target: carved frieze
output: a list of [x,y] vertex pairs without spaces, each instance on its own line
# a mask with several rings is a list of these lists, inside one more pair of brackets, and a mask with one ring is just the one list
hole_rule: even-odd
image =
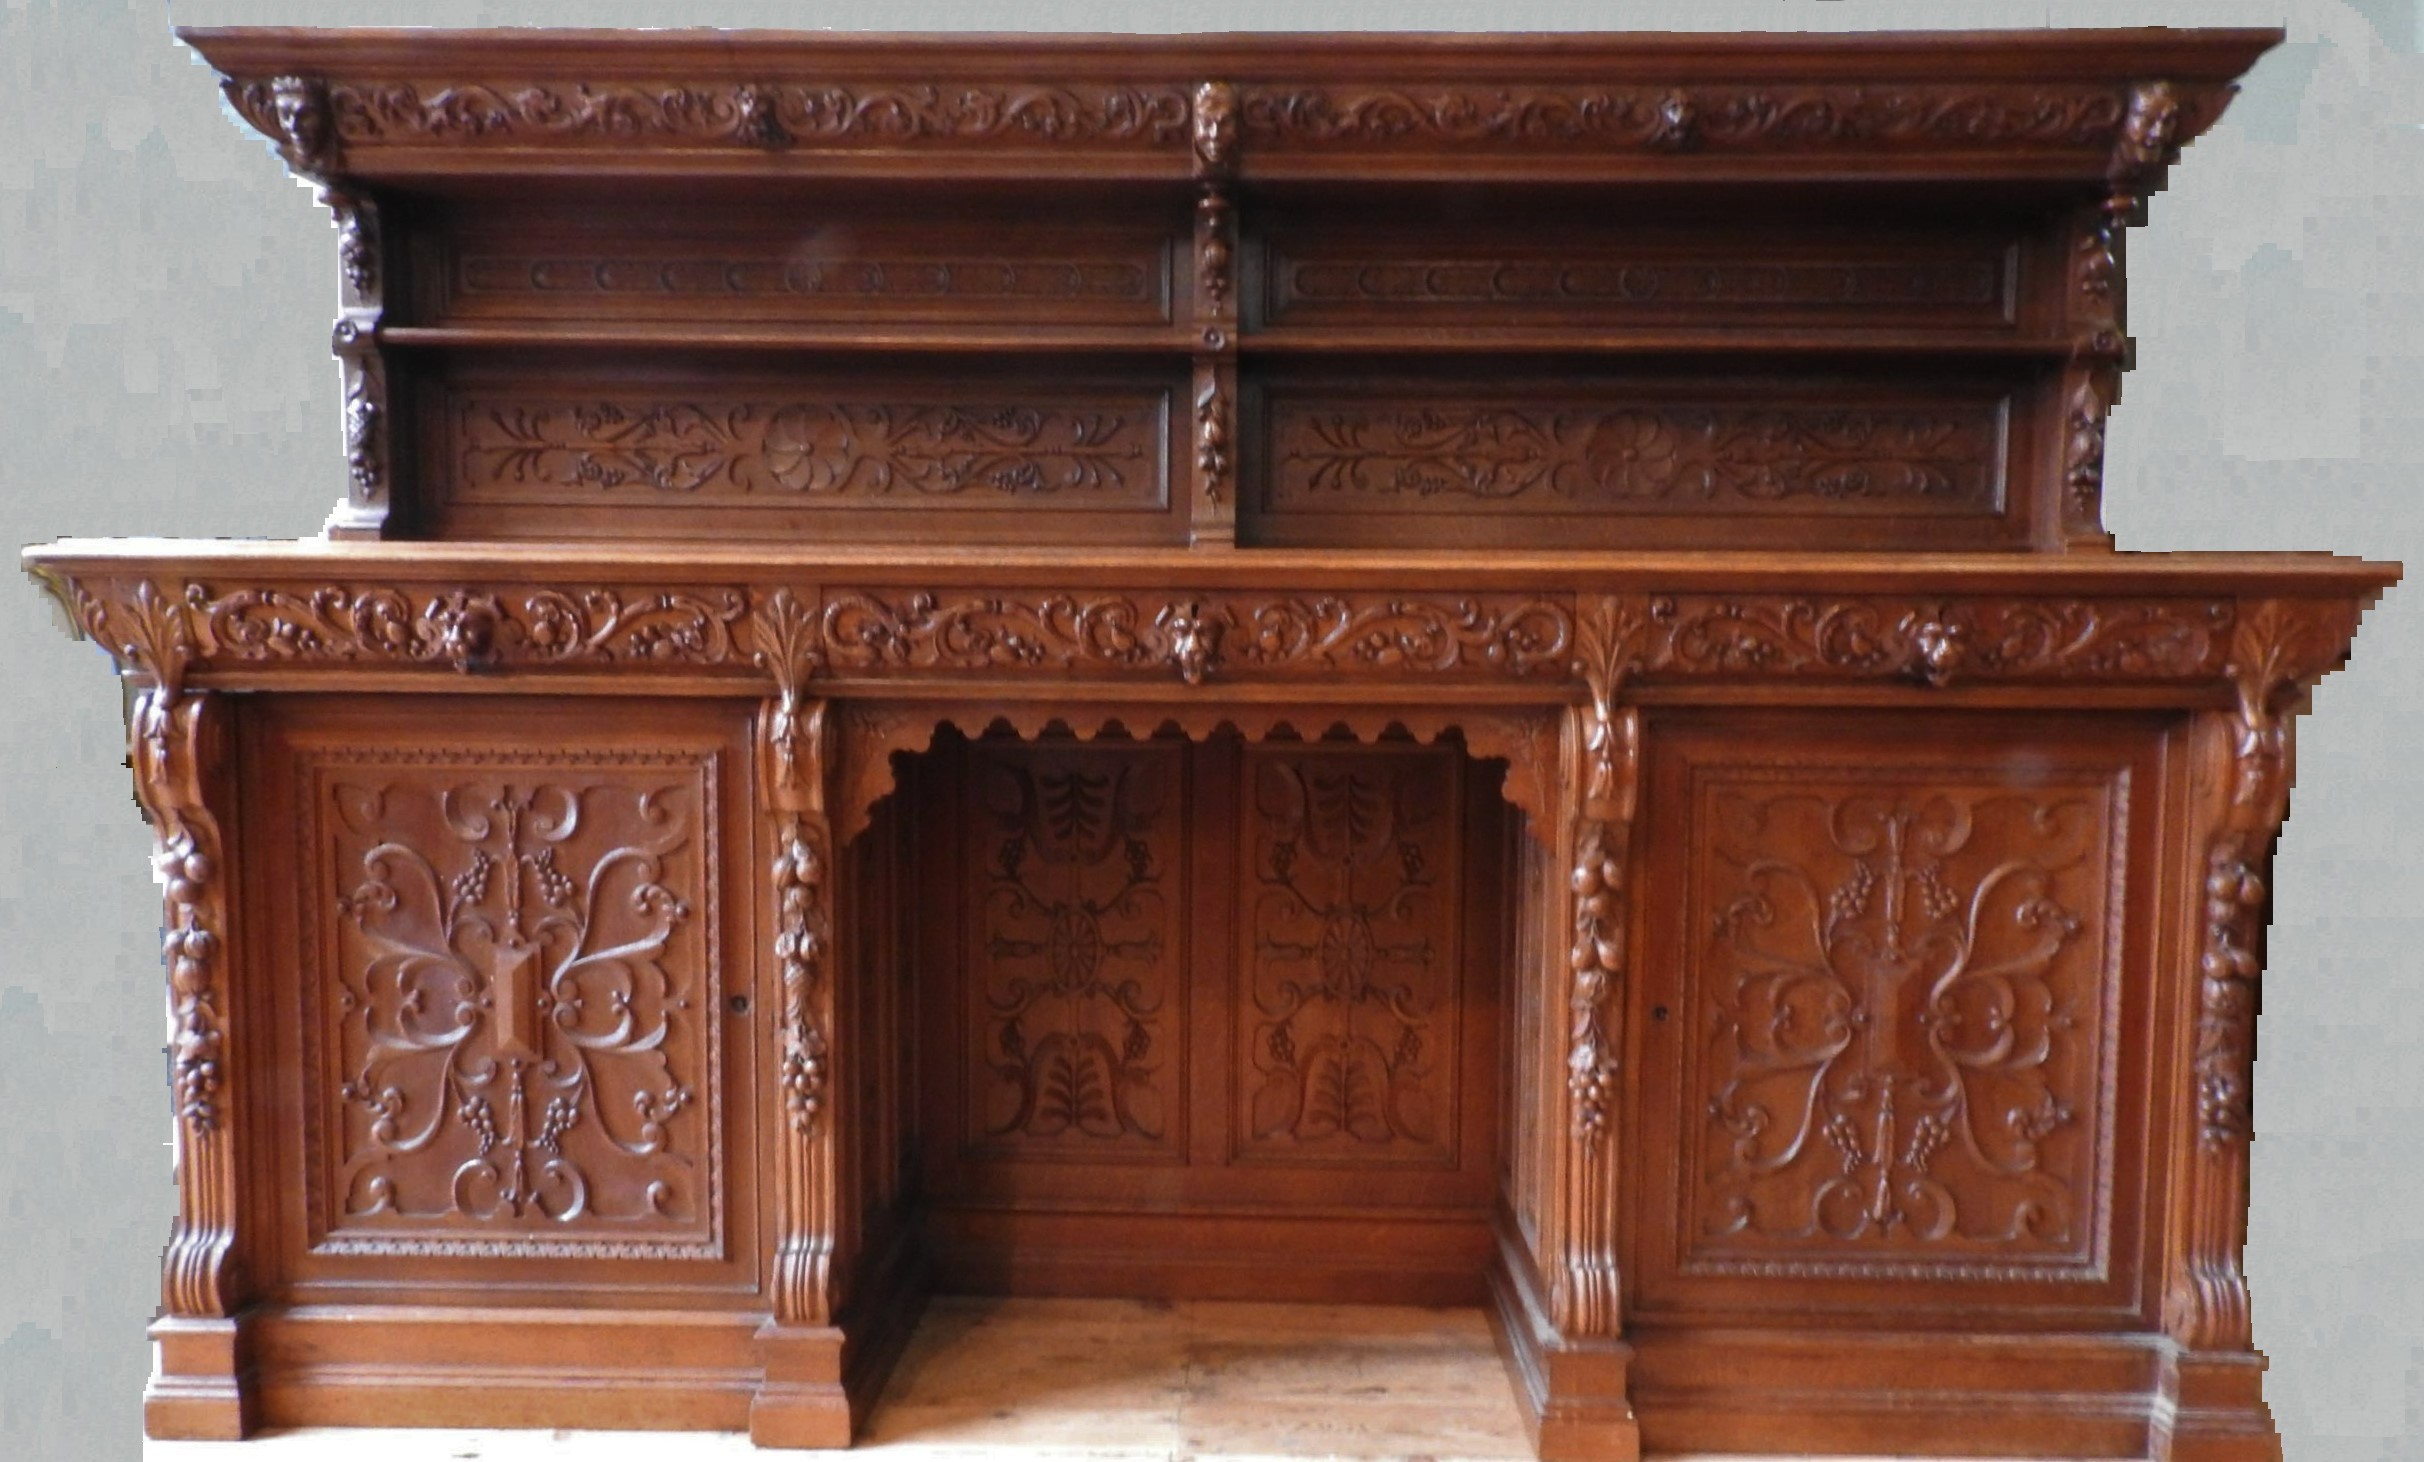
[[1076,240],[1050,256],[1005,256],[904,245],[895,255],[882,252],[881,242],[861,240],[853,252],[829,254],[804,246],[779,254],[729,257],[469,250],[454,261],[454,302],[483,314],[509,309],[562,311],[567,304],[596,308],[622,301],[673,299],[722,310],[861,305],[892,309],[917,306],[998,307],[1026,302],[1081,301],[1151,308],[1158,318],[1163,280],[1154,264],[1133,255],[1105,255],[1096,239]]
[[1193,118],[1186,95],[1176,87],[950,81],[918,85],[798,83],[771,85],[693,82],[671,77],[659,80],[470,82],[339,81],[325,90],[330,131],[345,146],[561,147],[574,146],[627,149],[804,148],[839,150],[1035,146],[1075,149],[1155,149],[1182,145]]
[[914,401],[831,397],[666,399],[640,396],[552,399],[468,396],[453,402],[454,491],[468,500],[585,500],[619,491],[702,499],[742,498],[791,504],[821,500],[910,508],[938,499],[1016,500],[1038,510],[1065,498],[1072,505],[1154,505],[1164,499],[1163,398],[1157,393],[1127,393],[1080,401]]
[[[860,677],[1035,673],[1173,677],[1185,683],[1344,676],[1368,684],[1448,678],[1576,684],[1571,601],[1546,594],[1333,593],[956,590],[828,585],[821,599],[739,584],[453,587],[368,583],[162,584],[131,578],[58,583],[78,622],[126,666],[147,674],[166,646],[177,672],[380,665],[499,669],[598,666],[746,674],[752,665],[737,637],[744,618],[778,598],[815,617],[820,672]],[[1974,682],[2219,682],[2232,635],[2234,600],[2217,597],[1994,593],[1959,595],[1744,593],[1631,594],[1655,631],[1637,669],[1644,678],[1913,680],[1936,686]]]
[[2217,677],[2229,643],[2233,606],[2227,599],[2148,599],[2010,598],[1940,599],[1861,596],[1795,598],[1681,595],[1659,602],[1669,647],[1654,669],[1682,676],[1789,677],[1809,675],[1912,679],[1938,686],[1972,680],[2202,680]]
[[1371,402],[1276,394],[1266,411],[1272,470],[1266,496],[1273,509],[1347,511],[1374,500],[1394,511],[1471,511],[1478,502],[1516,501],[1527,511],[1850,509],[1888,503],[1896,510],[1992,511],[1997,495],[2001,453],[1999,412],[1993,402],[1900,407],[1835,404],[1794,407],[1644,400],[1610,404],[1515,405],[1464,401]]
[[1247,152],[1437,147],[1514,152],[1570,150],[1672,152],[1879,150],[1985,151],[2022,145],[2074,149],[2108,148],[2122,129],[2126,102],[2114,86],[2084,83],[2071,85],[1868,86],[1811,84],[1767,87],[1640,87],[1515,86],[1490,88],[1298,87],[1248,88],[1241,108]]
[[1562,257],[1520,245],[1488,253],[1355,253],[1334,244],[1309,257],[1280,256],[1269,275],[1273,314],[1290,320],[1343,313],[1344,307],[1519,308],[1586,314],[1763,310],[1830,311],[1921,308],[1950,310],[1964,318],[2002,319],[2005,263],[1999,247],[1948,259],[1737,256],[1719,243],[1689,258],[1658,251],[1595,250],[1584,258]]
[[882,591],[829,594],[823,632],[836,671],[1029,669],[1097,673],[1167,668],[1194,682],[1228,672],[1289,676],[1419,671],[1521,677],[1556,673],[1565,659],[1571,628],[1568,613],[1554,600],[1499,596],[1450,599],[1348,595],[1311,597],[1219,595],[1161,601],[1125,594],[951,593]]
[[379,586],[239,589],[215,595],[196,584],[187,588],[187,603],[210,654],[235,662],[372,662],[437,663],[468,671],[508,663],[608,663],[718,665],[734,659],[733,628],[746,610],[740,590],[709,591],[534,588],[491,593]]

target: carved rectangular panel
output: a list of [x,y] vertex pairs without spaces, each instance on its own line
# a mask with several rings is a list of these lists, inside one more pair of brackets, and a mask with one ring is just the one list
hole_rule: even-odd
[[1320,748],[1264,743],[1245,750],[1239,952],[1243,990],[1234,1002],[1238,1156],[1241,1161],[1454,1165],[1460,1104],[1463,945],[1461,876],[1465,833],[1459,755],[1453,748]]
[[1872,386],[1734,380],[1692,388],[1650,381],[1612,380],[1583,390],[1565,383],[1274,387],[1263,400],[1261,509],[1270,514],[1598,516],[1658,514],[1800,516],[1983,516],[2002,505],[2005,405],[1998,392],[1882,391]]
[[1015,508],[1024,513],[1159,511],[1168,506],[1167,392],[1130,389],[1086,391],[980,383],[873,390],[843,382],[798,382],[757,388],[711,383],[640,389],[606,384],[589,391],[528,387],[456,392],[448,401],[444,462],[451,500],[464,503],[592,505],[665,510],[689,505],[930,513]]
[[1688,237],[1675,231],[1608,228],[1581,233],[1568,215],[1511,225],[1478,226],[1468,218],[1429,219],[1386,233],[1337,222],[1276,227],[1263,263],[1259,321],[1274,330],[1340,326],[1457,325],[1581,331],[1653,326],[1760,323],[1789,328],[1958,327],[2002,332],[2016,319],[2017,248],[2010,240],[1986,236],[1829,235],[1818,227],[1791,239],[1713,228]]
[[2119,1078],[2146,1013],[2124,1006],[2127,962],[2145,958],[2145,914],[2129,901],[2148,810],[2135,804],[2162,796],[2144,729],[1945,718],[1883,726],[1852,717],[1706,732],[1678,727],[1658,752],[1653,823],[1677,866],[1650,870],[1651,949],[1634,1018],[1643,1034],[1644,1148],[1676,1181],[1643,1190],[1640,1281],[1649,1304],[1808,1304],[1839,1282],[1912,1284],[1912,1304],[2048,1290],[2079,1306],[2129,1297],[2137,1152]]
[[971,197],[942,210],[862,205],[845,220],[822,208],[717,207],[712,227],[688,209],[641,214],[599,207],[578,215],[498,207],[459,221],[430,242],[436,253],[425,310],[430,323],[698,321],[742,324],[1048,322],[1081,325],[1163,326],[1171,320],[1171,245],[1160,230],[1138,219],[1114,215],[1079,229],[1021,206]]
[[965,983],[965,1137],[974,1152],[1086,1161],[1179,1161],[1185,1152],[1187,1109],[1186,933],[1187,815],[1183,745],[1150,743],[1050,745],[980,744],[971,759],[965,806],[969,978]]
[[307,867],[304,1043],[311,1098],[306,1189],[313,1252],[323,1255],[715,1259],[725,1256],[724,932],[719,929],[722,756],[713,748],[537,749],[479,737],[309,749],[293,765]]

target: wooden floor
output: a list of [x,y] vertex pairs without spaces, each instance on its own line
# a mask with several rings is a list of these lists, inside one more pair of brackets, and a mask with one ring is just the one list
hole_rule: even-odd
[[237,1450],[224,1444],[148,1443],[146,1462],[287,1462],[334,1456],[352,1462],[565,1462],[623,1458],[684,1462],[780,1455],[885,1459],[1086,1459],[1090,1462],[1308,1458],[1401,1459],[1527,1459],[1532,1455],[1485,1322],[1478,1310],[951,1298],[932,1304],[873,1419],[871,1434],[851,1453],[756,1454],[744,1436],[440,1430],[272,1432]]

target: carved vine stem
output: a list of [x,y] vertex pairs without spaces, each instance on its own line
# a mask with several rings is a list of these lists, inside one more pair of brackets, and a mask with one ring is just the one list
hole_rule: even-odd
[[831,766],[827,703],[803,693],[822,660],[816,611],[781,588],[760,603],[752,616],[753,660],[776,679],[777,691],[760,715],[760,772],[773,855],[770,882],[775,914],[773,954],[779,977],[778,1069],[786,1132],[777,1162],[778,1224],[772,1309],[777,1324],[811,1326],[830,1324],[833,1305],[831,1281],[838,1216],[833,1130],[828,1106],[834,926],[833,843],[826,791]]
[[1638,793],[1640,726],[1638,709],[1619,703],[1628,678],[1665,657],[1672,607],[1638,598],[1586,600],[1577,613],[1575,672],[1587,686],[1590,702],[1569,712],[1571,893],[1566,1069],[1571,1129],[1566,1178],[1559,1186],[1563,1265],[1552,1285],[1552,1316],[1566,1338],[1615,1336],[1620,1330],[1620,1287],[1615,1255],[1614,1194],[1621,1010],[1627,953],[1630,846]]
[[2356,606],[2344,602],[2267,600],[2242,608],[2227,669],[2237,704],[2218,731],[2229,746],[2205,853],[2193,1058],[2196,1148],[2183,1261],[2170,1293],[2170,1332],[2181,1344],[2196,1350],[2244,1350],[2253,1343],[2247,1288],[2243,1270],[2254,1049],[2274,849],[2288,812],[2294,715],[2311,683],[2343,658],[2355,627]]

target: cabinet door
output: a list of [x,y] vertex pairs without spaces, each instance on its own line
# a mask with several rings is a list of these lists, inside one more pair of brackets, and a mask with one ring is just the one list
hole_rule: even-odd
[[697,1282],[754,1271],[749,1202],[748,830],[744,712],[717,705],[384,697],[271,703],[257,719],[251,758],[269,928],[276,942],[276,1027],[292,1086],[274,1096],[302,1139],[281,1161],[282,1269],[296,1283],[376,1281],[381,1289],[494,1283],[511,1264],[515,1282],[585,1287]]
[[1634,1309],[1647,1315],[1892,1311],[1897,1322],[1994,1310],[2021,1324],[2140,1312],[2147,1075],[2162,932],[2154,915],[2165,873],[2158,834],[2167,782],[2162,723],[2104,715],[1765,713],[1674,715],[1653,725],[1639,977],[1634,994],[1640,1179],[1631,1193]]

